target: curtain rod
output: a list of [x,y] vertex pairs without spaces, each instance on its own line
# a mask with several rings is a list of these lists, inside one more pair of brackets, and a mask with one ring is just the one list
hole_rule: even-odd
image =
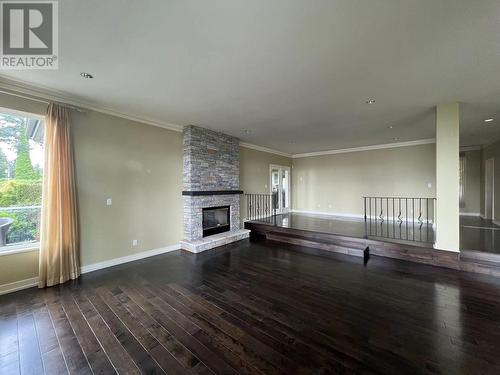
[[2,93],[13,96],[25,99],[42,103],[49,105],[50,103],[54,103],[67,108],[78,111],[79,112],[85,112],[87,111],[83,109],[72,105],[61,102],[44,99],[29,95],[25,95],[15,92],[3,89],[0,88],[0,93]]

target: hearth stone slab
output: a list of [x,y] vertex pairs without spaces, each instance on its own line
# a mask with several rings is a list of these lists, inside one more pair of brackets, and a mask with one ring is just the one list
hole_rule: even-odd
[[180,241],[181,249],[194,253],[198,253],[217,247],[248,238],[250,234],[250,230],[244,229],[240,229],[238,230],[230,231],[217,234],[210,236],[204,237],[200,239],[191,241],[185,240]]

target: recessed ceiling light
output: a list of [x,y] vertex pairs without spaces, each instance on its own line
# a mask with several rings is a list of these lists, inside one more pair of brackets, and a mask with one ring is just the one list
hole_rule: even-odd
[[367,104],[374,104],[375,103],[375,99],[371,98],[367,100],[366,103]]
[[393,126],[391,125],[386,128],[390,129],[393,129]]
[[83,72],[79,74],[84,78],[91,79],[94,78],[92,77],[94,76],[86,72]]
[[492,118],[487,118],[489,119],[485,119],[484,122],[486,122],[486,123],[494,121],[494,119]]

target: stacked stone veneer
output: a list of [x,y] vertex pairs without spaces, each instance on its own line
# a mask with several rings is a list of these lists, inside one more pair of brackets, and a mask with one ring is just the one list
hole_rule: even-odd
[[[183,131],[183,190],[189,192],[232,190],[239,190],[239,140],[235,137],[194,126],[186,126]],[[207,207],[230,206],[231,231],[236,231],[240,229],[240,194],[224,194],[222,195],[205,195],[197,196],[183,195],[184,231],[184,241],[195,241],[203,238],[202,217],[202,209]]]

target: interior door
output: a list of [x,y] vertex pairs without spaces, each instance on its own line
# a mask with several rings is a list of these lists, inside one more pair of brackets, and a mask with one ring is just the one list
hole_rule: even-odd
[[487,159],[485,162],[485,218],[487,219],[494,220],[493,208],[494,202],[494,159]]
[[270,187],[271,193],[276,204],[276,213],[281,214],[288,213],[290,204],[290,167],[275,165],[270,165]]

